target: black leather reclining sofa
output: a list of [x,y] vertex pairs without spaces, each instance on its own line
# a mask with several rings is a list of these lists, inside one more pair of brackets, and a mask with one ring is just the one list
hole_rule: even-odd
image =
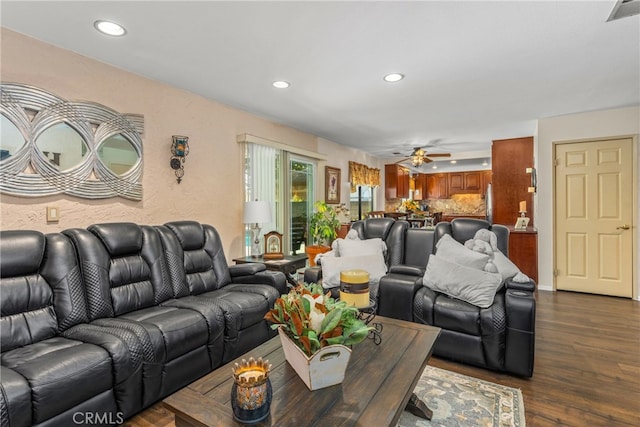
[[501,225],[492,225],[485,220],[461,218],[448,222],[438,223],[434,231],[408,228],[403,237],[403,262],[390,266],[389,273],[380,279],[378,306],[379,315],[436,326],[442,329],[434,348],[434,355],[469,364],[530,378],[533,374],[535,339],[535,282],[518,283],[508,279],[497,292],[490,308],[481,308],[423,286],[423,278],[430,254],[435,253],[438,240],[447,233],[461,243],[473,238],[479,229],[488,229],[496,233],[498,249],[508,257],[509,229]]
[[84,229],[73,229],[45,235],[34,230],[0,231],[0,336],[0,422],[3,427],[30,426],[115,425],[196,379],[274,336],[263,317],[278,297],[288,290],[283,273],[267,271],[262,264],[227,265],[219,235],[213,227],[189,220],[154,227],[125,223],[97,224]]

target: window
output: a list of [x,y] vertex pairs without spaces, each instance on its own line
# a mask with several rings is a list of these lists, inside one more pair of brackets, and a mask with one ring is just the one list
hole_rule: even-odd
[[[279,149],[265,145],[254,143],[247,143],[245,154],[245,201],[254,200],[267,201],[271,202],[272,220],[270,224],[261,224],[262,230],[261,235],[273,231],[283,232],[283,254],[294,254],[304,251],[308,227],[308,222],[315,198],[315,177],[316,165],[314,160]],[[251,241],[249,226],[247,226],[245,236],[245,255],[250,253]]]

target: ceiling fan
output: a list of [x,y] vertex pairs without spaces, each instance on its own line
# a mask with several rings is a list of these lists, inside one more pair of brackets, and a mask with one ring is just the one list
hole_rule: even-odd
[[449,157],[452,155],[449,153],[432,153],[430,154],[420,147],[415,147],[412,153],[407,157],[394,163],[400,163],[409,159],[414,167],[418,167],[425,163],[429,163],[433,161],[431,158],[434,157]]

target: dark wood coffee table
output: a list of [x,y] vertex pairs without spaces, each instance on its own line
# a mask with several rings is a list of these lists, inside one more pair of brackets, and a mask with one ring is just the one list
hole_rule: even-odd
[[268,359],[273,366],[270,377],[273,389],[273,397],[270,417],[256,426],[303,426],[307,425],[330,426],[395,426],[413,391],[431,354],[433,345],[439,333],[439,328],[377,316],[374,321],[383,325],[381,345],[376,345],[370,338],[353,347],[353,351],[343,384],[314,391],[310,391],[285,360],[278,336],[272,339],[226,365],[219,368],[165,399],[163,404],[175,414],[176,427],[195,426],[228,426],[241,425],[234,421],[230,400],[233,363],[249,357]]

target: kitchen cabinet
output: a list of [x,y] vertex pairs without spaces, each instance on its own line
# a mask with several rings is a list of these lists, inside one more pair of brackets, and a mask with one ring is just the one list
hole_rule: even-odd
[[493,221],[498,224],[513,225],[519,215],[519,205],[520,201],[526,201],[528,209],[527,215],[530,219],[529,225],[534,227],[533,193],[528,193],[528,188],[531,184],[531,175],[526,173],[526,169],[534,166],[533,151],[533,137],[524,137],[504,140],[494,140],[492,146],[492,162],[493,174],[492,178],[493,206]]
[[385,198],[388,199],[409,198],[409,181],[410,177],[408,169],[398,165],[392,164],[387,164],[385,167]]
[[528,226],[526,230],[515,229],[512,225],[508,226],[510,231],[509,240],[509,258],[521,271],[535,282],[538,283],[537,248],[537,229]]
[[425,179],[426,183],[426,199],[445,199],[449,198],[449,174],[443,173],[436,174],[427,174]]
[[481,194],[483,189],[482,176],[482,171],[473,171],[471,172],[453,172],[449,173],[449,194]]
[[415,200],[427,200],[427,176],[429,175],[423,174],[418,174],[413,177],[415,185],[414,193],[413,198]]
[[487,170],[485,171],[481,171],[482,187],[481,194],[483,198],[486,196],[487,192],[488,186],[492,181],[492,172],[491,170]]

